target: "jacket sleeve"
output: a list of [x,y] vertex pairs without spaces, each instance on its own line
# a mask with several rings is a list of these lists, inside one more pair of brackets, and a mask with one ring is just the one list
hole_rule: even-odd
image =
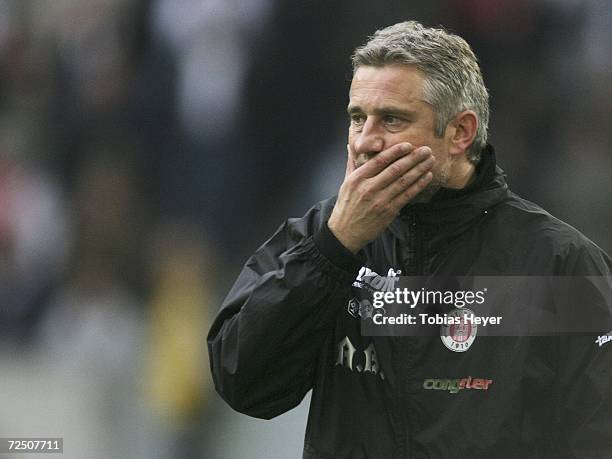
[[601,332],[591,333],[581,333],[567,336],[561,341],[558,380],[558,398],[560,410],[560,423],[571,457],[586,458],[612,457],[612,341],[604,343],[599,336],[612,335],[612,260],[592,243],[580,249],[574,257],[570,259],[572,274],[581,278],[581,288],[573,293],[571,301],[575,307],[585,308],[585,313],[593,312],[601,322]]
[[361,265],[360,260],[347,250],[327,228],[327,214],[319,204],[302,218],[287,221],[247,262],[224,302],[209,332],[208,345],[212,374],[216,389],[229,405],[236,410],[255,417],[269,419],[297,406],[312,386],[317,357],[325,340],[333,329],[337,313],[346,305],[350,295],[350,287]]

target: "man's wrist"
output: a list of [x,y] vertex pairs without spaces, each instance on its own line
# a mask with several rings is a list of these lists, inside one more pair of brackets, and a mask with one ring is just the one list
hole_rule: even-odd
[[327,228],[339,243],[340,243],[349,251],[354,255],[358,253],[363,247],[363,245],[356,242],[347,237],[344,233],[338,230],[333,223],[327,222]]
[[315,244],[323,255],[335,265],[340,268],[351,273],[357,273],[363,264],[363,260],[357,255],[349,250],[331,231],[327,223],[325,223],[315,235],[314,240]]

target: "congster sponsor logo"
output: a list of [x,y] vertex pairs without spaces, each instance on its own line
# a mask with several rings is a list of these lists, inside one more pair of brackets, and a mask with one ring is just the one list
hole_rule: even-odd
[[427,390],[440,390],[447,391],[450,393],[455,394],[464,389],[482,390],[486,391],[493,382],[491,379],[486,379],[467,377],[466,378],[450,379],[425,379],[423,383],[423,388]]

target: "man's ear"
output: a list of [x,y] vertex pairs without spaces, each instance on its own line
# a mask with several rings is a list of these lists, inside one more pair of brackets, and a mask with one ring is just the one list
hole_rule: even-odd
[[478,125],[478,118],[475,112],[471,110],[464,110],[456,115],[454,119],[451,123],[454,128],[454,132],[450,140],[451,146],[449,153],[452,155],[461,154],[467,150],[472,144],[476,136]]

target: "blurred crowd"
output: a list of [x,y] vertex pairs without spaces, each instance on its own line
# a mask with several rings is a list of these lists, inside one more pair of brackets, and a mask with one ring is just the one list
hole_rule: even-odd
[[[219,424],[240,438],[242,430],[212,390],[204,338],[221,300],[248,255],[287,217],[301,216],[312,203],[335,194],[344,174],[347,94],[351,76],[349,53],[377,28],[414,18],[428,25],[443,25],[468,39],[479,58],[491,98],[491,141],[513,189],[581,230],[603,248],[612,253],[612,162],[610,134],[612,107],[612,6],[608,0],[434,0],[416,3],[396,0],[285,1],[277,0],[0,0],[0,366],[1,436],[64,436],[66,457],[224,457]],[[304,419],[288,437],[284,441],[301,441]],[[244,451],[257,451],[252,443]]]

